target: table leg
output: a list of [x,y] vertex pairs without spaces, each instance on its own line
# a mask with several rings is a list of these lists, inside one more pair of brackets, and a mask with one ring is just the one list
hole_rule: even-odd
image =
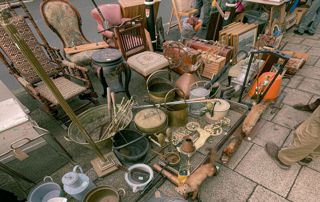
[[286,4],[283,4],[279,6],[280,14],[279,19],[279,23],[283,33],[286,31],[285,25],[286,9]]
[[106,90],[108,86],[108,85],[105,78],[103,74],[103,71],[101,67],[101,70],[99,72],[99,79],[103,87],[103,93],[102,97],[106,97],[107,92],[106,91]]

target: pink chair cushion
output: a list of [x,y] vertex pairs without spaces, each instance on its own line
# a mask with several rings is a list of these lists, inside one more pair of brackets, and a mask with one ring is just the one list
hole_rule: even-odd
[[[110,26],[119,25],[123,22],[121,13],[121,9],[119,4],[102,4],[104,5],[100,5],[99,8],[103,15],[106,20],[108,21],[108,25]],[[96,8],[91,11],[91,16],[96,20],[98,25],[97,27],[98,31],[100,31],[104,30],[103,21],[99,14],[98,10]],[[111,31],[107,31],[100,33],[102,34],[108,38],[112,38],[113,34]]]

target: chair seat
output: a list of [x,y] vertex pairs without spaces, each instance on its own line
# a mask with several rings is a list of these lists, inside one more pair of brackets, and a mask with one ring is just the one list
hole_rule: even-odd
[[145,77],[156,71],[164,68],[168,66],[169,64],[167,60],[163,55],[149,51],[145,51],[143,52],[135,55],[128,58],[127,62],[130,67]]
[[[60,78],[52,79],[53,83],[57,86],[58,89],[61,93],[65,100],[67,100],[81,93],[86,91],[86,88],[75,83],[69,80],[64,77],[58,77]],[[45,83],[42,82],[42,83],[35,88],[38,93],[43,97],[55,105],[58,105],[58,101],[57,100],[48,88]]]
[[[83,51],[78,53],[72,54],[67,54],[66,57],[68,60],[80,66],[86,66],[91,65],[91,60],[92,54],[96,51],[98,50],[88,50],[90,51]],[[99,50],[101,49],[97,49]]]

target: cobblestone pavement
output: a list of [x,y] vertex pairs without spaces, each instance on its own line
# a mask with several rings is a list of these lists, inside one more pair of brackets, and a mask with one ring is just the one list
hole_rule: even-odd
[[[298,73],[289,80],[284,80],[284,93],[286,93],[281,109],[277,110],[268,109],[258,123],[254,130],[251,141],[245,140],[241,145],[238,151],[227,165],[221,165],[221,173],[216,177],[207,179],[203,186],[200,193],[202,201],[206,202],[215,201],[248,201],[252,202],[301,201],[306,201],[311,202],[320,200],[320,158],[316,159],[308,166],[293,165],[288,171],[281,170],[267,155],[263,147],[267,141],[274,141],[278,146],[288,145],[292,139],[294,127],[309,116],[309,113],[297,111],[291,107],[298,103],[309,103],[320,96],[320,30],[313,36],[306,35],[302,36],[294,35],[291,29],[284,39],[288,41],[288,43],[284,50],[290,50],[305,51],[309,53],[310,57],[306,64]],[[89,170],[90,166],[89,160],[92,160],[92,152],[84,150],[64,141],[63,137],[66,131],[60,127],[50,117],[42,116],[37,103],[28,96],[25,92],[20,92],[19,97],[23,103],[29,107],[32,111],[31,115],[42,125],[50,130],[74,157],[78,161],[83,162],[84,166],[84,170]],[[145,92],[143,78],[133,74],[133,81],[129,88],[134,92],[138,92],[142,97]],[[50,44],[58,43],[56,36],[45,28],[39,14],[36,10],[38,5],[31,4],[31,7],[38,22],[48,35]],[[89,6],[82,0],[78,1],[72,1],[83,5],[77,5],[78,8],[85,17],[83,21],[86,27],[92,27],[91,31],[95,29],[95,24],[86,25],[86,19],[91,23],[94,23],[86,13]],[[59,179],[65,171],[69,171],[73,165],[69,164],[53,175],[59,182]],[[119,188],[118,179],[113,182],[109,179],[104,181],[99,180],[98,185],[107,182]],[[159,12],[168,15],[169,10]],[[91,40],[98,36],[96,35],[90,35]],[[96,84],[99,93],[101,91],[100,87]],[[163,1],[163,4],[168,4],[169,1]],[[173,35],[178,31],[173,30]],[[85,33],[90,32],[85,29]]]

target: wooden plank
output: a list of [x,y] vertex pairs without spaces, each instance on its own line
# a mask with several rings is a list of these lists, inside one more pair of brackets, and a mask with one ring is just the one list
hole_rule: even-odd
[[85,51],[93,50],[98,49],[108,48],[109,46],[106,42],[102,41],[102,42],[93,43],[81,45],[69,48],[64,48],[64,52],[67,54],[73,54]]

